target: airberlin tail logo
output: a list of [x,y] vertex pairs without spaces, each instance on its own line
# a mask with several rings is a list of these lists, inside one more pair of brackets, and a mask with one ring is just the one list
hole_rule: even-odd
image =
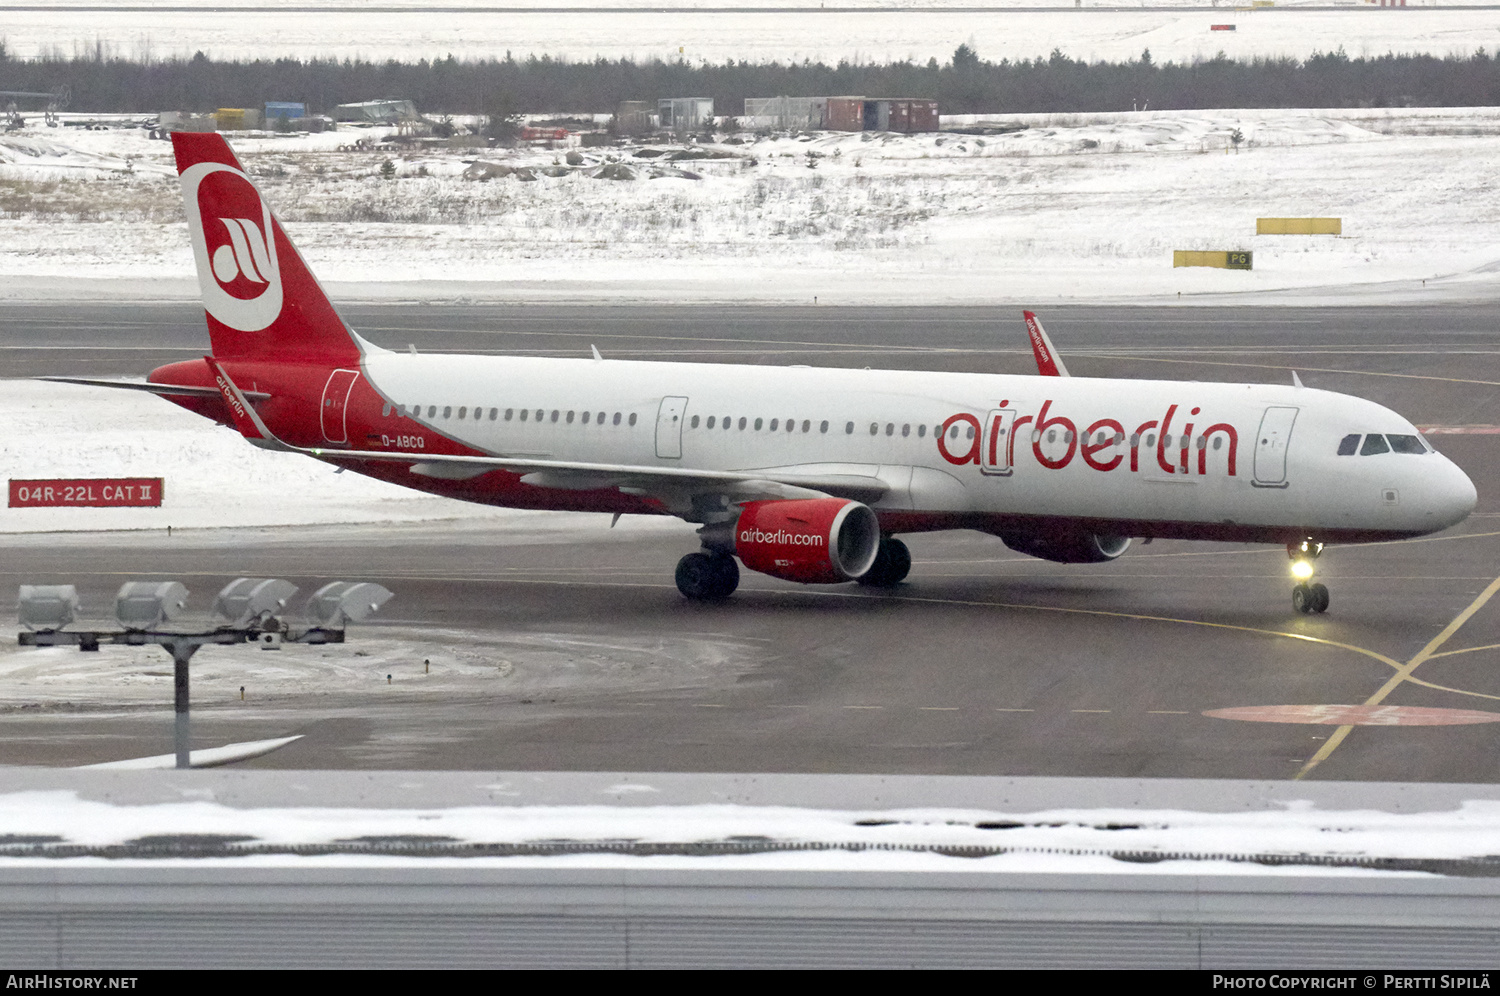
[[219,246],[211,256],[212,269],[220,284],[227,287],[241,276],[255,284],[269,284],[269,279],[262,275],[270,272],[269,245],[264,235],[255,220],[241,218],[219,219],[228,233],[229,243]]
[[283,289],[271,215],[255,187],[241,171],[224,163],[198,163],[183,172],[181,182],[205,308],[211,316],[230,328],[247,332],[260,331],[270,326],[280,314],[283,302]]

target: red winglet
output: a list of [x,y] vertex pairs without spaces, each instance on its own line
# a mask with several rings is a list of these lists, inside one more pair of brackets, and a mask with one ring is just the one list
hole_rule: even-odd
[[1044,376],[1070,376],[1063,362],[1056,352],[1048,336],[1034,313],[1028,310],[1023,313],[1028,334],[1040,374]]

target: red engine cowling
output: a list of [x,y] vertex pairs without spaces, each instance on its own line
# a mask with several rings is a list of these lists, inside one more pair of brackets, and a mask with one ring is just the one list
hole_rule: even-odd
[[862,503],[836,498],[758,501],[745,504],[735,530],[736,553],[747,568],[787,580],[808,583],[837,583],[857,579],[869,570],[879,550],[880,530],[876,515]]

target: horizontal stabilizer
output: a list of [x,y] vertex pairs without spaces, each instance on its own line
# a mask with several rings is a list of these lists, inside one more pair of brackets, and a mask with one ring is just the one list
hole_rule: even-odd
[[[221,396],[220,390],[214,387],[163,384],[138,381],[122,381],[54,376],[36,378],[45,381],[79,385],[134,390],[160,395],[177,396],[210,397],[216,398]],[[249,400],[264,400],[272,396],[264,392],[246,391],[242,394]]]

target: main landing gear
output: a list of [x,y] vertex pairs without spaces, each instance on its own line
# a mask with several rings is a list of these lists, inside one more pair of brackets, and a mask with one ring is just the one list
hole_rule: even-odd
[[1292,562],[1291,573],[1298,583],[1293,586],[1292,599],[1294,609],[1302,614],[1324,613],[1328,610],[1330,602],[1329,590],[1324,584],[1312,582],[1316,561],[1323,548],[1323,544],[1307,538],[1299,542],[1287,544],[1287,551]]
[[689,599],[707,601],[725,599],[736,590],[740,578],[738,565],[731,554],[705,551],[686,555],[678,563],[675,574],[675,580],[680,592]]
[[856,580],[859,584],[872,587],[896,587],[908,574],[912,564],[909,550],[903,542],[890,536],[882,536],[879,549],[874,562],[868,571]]

